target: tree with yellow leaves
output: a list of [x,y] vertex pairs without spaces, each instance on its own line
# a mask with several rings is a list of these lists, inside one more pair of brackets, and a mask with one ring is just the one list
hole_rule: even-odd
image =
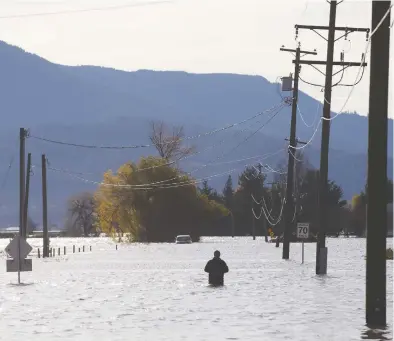
[[167,242],[173,242],[177,234],[190,234],[194,240],[198,240],[205,228],[213,228],[219,219],[228,215],[227,208],[207,198],[197,190],[195,181],[175,168],[170,166],[165,159],[154,157],[141,158],[137,164],[127,163],[121,166],[114,175],[111,171],[105,172],[103,182],[99,187],[95,195],[98,222],[102,231],[113,236],[118,233],[127,233],[132,241]]

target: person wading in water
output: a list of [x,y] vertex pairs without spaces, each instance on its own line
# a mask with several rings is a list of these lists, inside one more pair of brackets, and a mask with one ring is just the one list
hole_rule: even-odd
[[230,271],[225,261],[220,258],[220,251],[215,251],[214,254],[214,258],[208,261],[205,267],[204,271],[208,273],[209,275],[209,284],[215,286],[223,286],[224,284],[224,274]]

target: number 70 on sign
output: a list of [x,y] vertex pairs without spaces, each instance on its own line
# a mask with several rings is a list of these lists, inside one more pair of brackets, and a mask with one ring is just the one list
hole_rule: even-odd
[[309,223],[298,223],[297,226],[297,238],[301,239],[305,239],[309,238]]

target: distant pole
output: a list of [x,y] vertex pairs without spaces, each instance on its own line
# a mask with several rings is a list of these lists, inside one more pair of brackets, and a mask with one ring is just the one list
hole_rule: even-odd
[[267,220],[265,216],[262,217],[263,221],[263,228],[265,236],[265,242],[268,242],[268,237],[267,224]]
[[[275,246],[277,248],[279,248],[280,244],[280,238],[281,232],[283,229],[284,223],[284,219],[281,219],[278,224],[278,231]],[[281,202],[282,200],[282,196],[280,196]]]
[[[268,224],[269,222],[265,214],[264,214],[262,218],[263,220],[263,228],[265,235],[265,242],[268,242]],[[271,185],[271,210],[269,213],[268,211],[269,216],[271,212],[272,212],[273,206],[272,197],[273,185],[276,183],[272,182],[270,183],[266,183],[267,185]],[[259,164],[260,167],[259,168],[261,174],[261,164]]]
[[17,260],[18,268],[18,284],[20,284],[20,277],[21,267],[21,263],[20,246],[20,242],[21,236],[18,236],[18,259],[17,257],[18,261]]
[[27,236],[28,222],[28,211],[29,191],[30,182],[31,168],[31,153],[28,153],[27,163],[26,180],[26,185],[24,199],[23,226],[22,235],[25,240]]
[[389,72],[390,12],[391,1],[372,1],[372,32],[388,11],[388,14],[382,24],[371,37],[370,77],[369,100],[369,113],[368,120],[369,124],[368,141],[367,209],[366,284],[366,325],[377,327],[386,327],[386,248],[387,226],[387,145],[388,123],[388,98]]
[[251,205],[252,203],[252,232],[253,240],[257,239],[256,238],[255,229],[255,223],[254,208],[254,204],[253,199]]
[[20,236],[23,236],[23,214],[24,206],[25,184],[25,145],[26,131],[24,128],[20,128],[20,185],[20,200],[19,221],[19,230]]
[[43,211],[43,257],[48,257],[49,255],[49,242],[48,234],[47,213],[47,184],[46,163],[46,157],[44,153],[42,156],[42,189]]
[[[295,53],[295,60],[293,61],[295,65],[292,104],[292,111],[290,129],[290,134],[288,154],[288,166],[286,192],[286,200],[284,210],[284,223],[283,246],[282,259],[289,259],[290,245],[290,240],[293,228],[292,229],[293,214],[294,210],[293,209],[294,204],[293,199],[293,190],[294,168],[294,158],[296,150],[295,148],[297,144],[296,135],[296,121],[297,115],[298,93],[298,88],[301,57],[301,53],[304,55],[316,55],[317,51],[304,51],[300,49],[300,43],[295,50],[282,47],[280,51]],[[280,245],[277,242],[277,247]]]
[[230,211],[231,220],[232,230],[232,238],[234,238],[235,234],[235,225],[233,213]]
[[290,247],[290,240],[291,236],[292,228],[293,196],[294,168],[294,158],[296,150],[296,122],[297,112],[298,92],[298,88],[300,65],[299,66],[300,56],[300,47],[298,46],[296,50],[295,65],[293,94],[292,105],[291,125],[290,130],[290,140],[288,154],[288,170],[287,175],[286,198],[284,216],[285,219],[283,244],[282,259],[289,259]]
[[318,238],[316,248],[316,274],[323,275],[327,273],[327,249],[325,243],[326,234],[328,222],[327,209],[328,183],[328,173],[330,126],[330,118],[332,86],[333,62],[335,39],[335,25],[336,17],[337,1],[330,1],[330,7],[329,26],[328,31],[327,52],[324,95],[323,116],[322,129],[321,152],[319,178],[318,217],[319,225]]
[[[252,217],[252,232],[253,240],[257,239],[256,238],[256,230],[255,226],[256,224],[255,220],[254,203],[254,199],[252,193],[251,195],[251,199]],[[262,166],[260,163],[258,165],[259,173],[258,176],[260,180],[261,174],[261,170]]]

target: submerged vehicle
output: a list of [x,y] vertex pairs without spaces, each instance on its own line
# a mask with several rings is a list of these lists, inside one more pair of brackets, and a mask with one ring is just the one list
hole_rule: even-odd
[[192,242],[191,236],[189,235],[178,235],[175,240],[175,243],[178,244],[191,244]]

